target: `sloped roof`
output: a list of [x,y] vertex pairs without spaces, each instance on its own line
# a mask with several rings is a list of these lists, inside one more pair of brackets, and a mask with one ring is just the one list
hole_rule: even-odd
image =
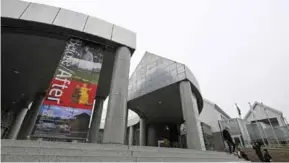
[[216,110],[227,118],[230,119],[232,118],[224,111],[216,104],[211,101],[207,100],[208,99],[203,99],[203,101],[212,105],[213,105]]
[[224,111],[216,104],[215,105],[215,109],[227,118],[230,119],[232,118]]
[[[253,111],[256,107],[257,106],[262,106],[262,104],[261,103],[256,101],[255,103],[254,101],[254,103],[251,107],[249,111],[247,113],[244,118],[246,120],[249,116],[251,112],[252,109]],[[273,112],[277,114],[282,115],[282,112],[266,105],[264,103],[263,106],[264,107],[267,109],[268,109]]]

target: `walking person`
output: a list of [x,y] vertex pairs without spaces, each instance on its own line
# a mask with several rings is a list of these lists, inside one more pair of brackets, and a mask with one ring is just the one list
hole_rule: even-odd
[[[235,152],[236,145],[235,144],[233,141],[233,140],[229,131],[229,129],[227,126],[223,131],[223,137],[227,144],[229,148],[229,153],[231,154]],[[232,149],[233,147],[233,151]]]
[[255,143],[254,142],[253,149],[254,149],[257,156],[262,163],[264,161],[262,152],[261,147],[261,143],[259,142]]

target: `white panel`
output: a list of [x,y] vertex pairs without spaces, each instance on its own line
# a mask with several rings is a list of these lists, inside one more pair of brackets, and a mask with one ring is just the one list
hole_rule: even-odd
[[51,24],[56,16],[59,10],[59,8],[54,7],[41,4],[31,3],[27,9],[21,17],[21,19],[33,21],[45,23]]
[[28,7],[29,3],[27,2],[16,0],[1,0],[1,17],[6,17],[18,19],[27,7]]
[[222,120],[221,117],[221,113],[220,113],[215,109],[214,104],[211,103],[204,100],[204,104],[203,109],[199,117],[201,122],[203,122],[211,127],[212,132],[218,132],[220,131],[218,123],[218,120]]
[[85,26],[84,31],[85,32],[101,37],[109,40],[111,39],[112,33],[113,24],[110,23],[103,20],[97,18],[89,17],[87,21]]
[[69,28],[81,31],[84,29],[85,23],[88,16],[83,14],[79,13],[64,9],[61,9],[58,14],[54,22],[52,23],[55,25],[61,26],[67,28]]
[[133,32],[118,26],[114,25],[113,30],[112,38],[111,40],[116,42],[127,46],[134,49],[136,48],[136,34]]

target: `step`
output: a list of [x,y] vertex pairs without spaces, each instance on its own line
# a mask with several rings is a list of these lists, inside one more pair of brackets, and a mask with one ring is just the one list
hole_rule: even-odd
[[2,146],[1,144],[2,152],[2,161],[26,161],[30,162],[39,161],[53,161],[55,162],[60,161],[77,162],[94,161],[92,162],[101,161],[112,161],[135,162],[159,162],[190,161],[214,161],[214,162],[218,161],[222,162],[223,161],[227,162],[234,161],[243,161],[234,156],[222,152],[206,151],[202,151],[189,149],[169,148],[149,147],[131,146],[111,144],[78,143],[60,142],[35,141],[19,140],[2,140]]
[[1,142],[1,147],[36,147],[51,148],[70,149],[75,149],[94,150],[112,150],[125,151],[129,150],[127,145],[113,144],[106,144],[86,143],[81,143],[61,142],[53,142],[43,141],[23,140],[14,140],[2,139]]
[[225,162],[240,161],[237,159],[224,159],[226,158],[221,159],[217,159],[197,158],[175,157],[155,158],[146,158],[138,157],[140,158],[132,157],[121,157],[101,156],[64,156],[44,155],[38,155],[34,156],[24,155],[12,155],[2,154],[1,161],[4,162],[19,162],[20,160],[23,162]]
[[123,151],[144,152],[167,152],[182,153],[186,153],[191,154],[189,153],[201,154],[222,155],[226,156],[227,154],[223,152],[207,151],[203,151],[190,149],[170,148],[151,147],[137,146],[131,146],[115,144],[107,144],[85,143],[80,143],[58,142],[39,141],[19,140],[14,140],[2,139],[2,142],[1,147],[27,147],[31,148],[32,147],[36,147],[60,149],[70,149],[95,150],[99,150],[103,151],[104,150]]
[[59,148],[31,147],[13,147],[10,146],[6,147],[2,147],[2,154],[13,155],[46,155],[67,156],[117,156],[130,157],[128,156],[137,157],[177,157],[198,158],[231,158],[233,159],[234,157],[230,155],[225,155],[216,153],[212,155],[212,154],[204,152],[200,153],[178,153],[177,151],[173,152],[172,151],[166,152],[162,151],[158,152],[148,151],[132,151],[114,150],[116,149],[108,150],[98,150],[100,149],[95,150],[89,149],[90,150],[84,149],[71,149]]
[[196,158],[178,157],[137,157],[136,160],[136,162],[243,162],[243,160],[235,159],[237,158],[232,159],[224,158],[213,159],[203,158]]
[[221,156],[227,157],[230,156],[230,155],[224,152],[210,151],[203,151],[191,149],[187,149],[173,148],[168,148],[150,147],[145,147],[135,146],[131,146],[130,145],[129,150],[133,151],[133,153],[146,153],[154,155],[154,154],[163,153],[172,154],[172,153],[184,155],[193,155],[191,154],[204,155]]
[[204,153],[200,154],[190,153],[183,153],[165,152],[132,152],[132,156],[135,157],[178,157],[195,158],[204,158],[221,159],[228,159],[226,158],[232,159],[236,158],[235,156],[227,155],[213,155]]
[[25,162],[136,162],[136,158],[128,157],[122,157],[102,156],[64,156],[44,155],[15,155],[1,154],[1,162],[20,162],[18,161]]
[[72,149],[58,148],[32,147],[2,147],[2,154],[13,155],[46,155],[65,156],[118,156],[127,157],[131,156],[131,152],[130,151],[116,150],[101,150],[99,149],[95,150],[89,149],[91,150],[79,149]]

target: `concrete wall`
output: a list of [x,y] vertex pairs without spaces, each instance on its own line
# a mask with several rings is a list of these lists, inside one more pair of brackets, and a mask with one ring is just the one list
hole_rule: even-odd
[[224,140],[223,142],[222,133],[220,132],[216,132],[212,133],[212,139],[213,143],[212,144],[215,151],[224,151],[225,149]]

